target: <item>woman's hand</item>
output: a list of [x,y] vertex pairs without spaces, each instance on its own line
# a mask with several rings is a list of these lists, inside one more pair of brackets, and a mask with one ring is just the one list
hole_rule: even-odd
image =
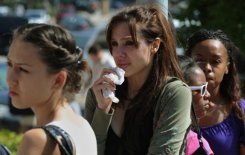
[[113,82],[113,81],[106,77],[104,75],[112,73],[113,71],[109,69],[104,69],[101,74],[100,78],[95,81],[92,88],[94,93],[96,97],[97,103],[98,103],[97,107],[101,110],[107,113],[108,113],[110,109],[112,104],[112,100],[109,98],[105,98],[102,93],[102,90],[106,89],[106,88],[111,90],[113,93],[116,89],[116,85]]

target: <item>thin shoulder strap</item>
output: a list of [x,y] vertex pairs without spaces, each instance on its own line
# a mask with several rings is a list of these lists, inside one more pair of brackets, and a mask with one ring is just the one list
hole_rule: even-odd
[[1,144],[0,145],[0,154],[3,155],[11,155],[11,154],[8,148],[5,146]]
[[74,143],[73,143],[71,138],[69,134],[59,127],[54,125],[48,125],[43,127],[42,127],[54,140],[58,143],[61,154],[62,155],[75,155],[76,149],[75,151]]
[[200,146],[203,147],[203,142],[201,138],[202,138],[202,136],[199,124],[197,120],[196,113],[195,115],[194,107],[193,102],[191,106],[193,118],[194,128],[197,134],[199,143]]

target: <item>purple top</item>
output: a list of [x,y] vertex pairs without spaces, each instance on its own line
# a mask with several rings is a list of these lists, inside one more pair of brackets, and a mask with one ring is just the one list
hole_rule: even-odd
[[[209,127],[201,128],[201,131],[203,136],[208,142],[215,155],[239,155],[240,153],[240,148],[239,150],[240,144],[241,144],[245,145],[245,126],[244,122],[243,122],[236,117],[234,112],[230,112],[232,113],[222,122],[218,124]],[[241,100],[241,105],[244,112],[245,110],[245,100]]]

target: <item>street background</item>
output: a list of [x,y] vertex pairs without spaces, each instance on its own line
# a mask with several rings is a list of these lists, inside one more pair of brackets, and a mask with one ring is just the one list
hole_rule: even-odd
[[[5,79],[6,77],[6,57],[12,30],[18,26],[25,23],[40,23],[59,24],[71,32],[75,39],[78,46],[83,49],[84,57],[88,57],[87,50],[95,43],[99,43],[105,50],[109,50],[105,38],[106,26],[112,15],[125,6],[136,4],[135,0],[41,0],[0,0],[0,85],[0,143],[6,144],[14,154],[19,143],[23,132],[35,123],[33,115],[28,113],[26,116],[10,112],[9,107],[10,101],[8,95],[8,90]],[[163,4],[164,10],[169,13],[168,17],[173,23],[176,29],[177,49],[177,54],[183,54],[185,47],[186,40],[192,33],[201,28],[214,29],[222,29],[234,42],[241,51],[235,54],[237,61],[237,65],[244,95],[245,89],[245,62],[245,15],[243,11],[245,7],[245,0],[237,0],[233,1],[227,0],[218,1],[208,0],[203,1],[191,0],[138,0],[137,3],[158,2]],[[86,90],[82,88],[80,95],[79,93],[73,103],[81,109],[81,116],[83,112]]]

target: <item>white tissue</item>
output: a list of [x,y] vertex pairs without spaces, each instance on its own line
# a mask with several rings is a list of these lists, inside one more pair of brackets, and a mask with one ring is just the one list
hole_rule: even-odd
[[[116,73],[111,73],[104,76],[110,79],[117,85],[121,85],[124,81],[124,77],[125,71],[122,69],[118,67],[114,67],[116,68],[113,68],[113,71]],[[107,89],[102,90],[102,93],[105,98],[111,98],[112,102],[117,103],[119,102],[119,100],[115,95],[115,93],[111,91],[112,90],[105,88]]]

